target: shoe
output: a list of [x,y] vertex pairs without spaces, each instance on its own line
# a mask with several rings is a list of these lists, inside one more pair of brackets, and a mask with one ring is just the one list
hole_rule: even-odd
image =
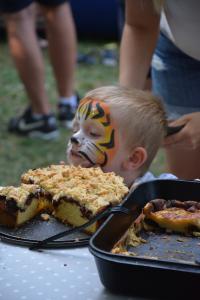
[[87,54],[78,54],[77,61],[79,63],[84,63],[89,65],[93,65],[97,63],[97,60],[94,54],[92,52],[91,54],[89,53]]
[[28,107],[21,116],[13,118],[9,121],[8,128],[9,132],[25,136],[36,138],[40,138],[45,140],[49,140],[57,138],[59,136],[59,132],[57,128],[55,116],[52,113],[48,115],[44,115],[40,118],[38,119],[34,118],[33,114],[32,113],[31,107]]
[[72,129],[74,116],[75,116],[76,110],[78,106],[80,99],[78,94],[76,94],[77,99],[77,103],[76,107],[72,107],[70,104],[66,104],[60,103],[58,105],[58,119],[64,127],[69,128],[67,129]]
[[101,61],[103,65],[109,66],[113,67],[117,65],[117,56],[114,50],[106,49],[102,51],[101,56],[102,56]]

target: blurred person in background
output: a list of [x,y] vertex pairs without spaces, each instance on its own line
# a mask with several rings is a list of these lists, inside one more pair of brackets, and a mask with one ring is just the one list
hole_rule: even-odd
[[153,90],[155,94],[160,95],[165,104],[168,115],[170,126],[184,126],[179,132],[165,139],[164,145],[168,167],[168,171],[183,179],[192,179],[200,177],[200,104],[199,96],[200,92],[200,42],[199,38],[200,19],[199,15],[200,9],[200,1],[196,0],[126,0],[125,5],[126,10],[125,17],[125,24],[122,39],[120,53],[120,84],[123,86],[143,89],[145,84],[146,77],[152,61],[152,70]]
[[0,12],[4,14],[10,51],[17,70],[22,81],[30,101],[30,104],[21,115],[11,119],[8,128],[10,132],[27,136],[43,138],[44,139],[52,139],[58,136],[59,132],[57,126],[56,119],[51,109],[45,86],[45,75],[43,59],[36,32],[35,8],[33,2],[37,2],[44,17],[48,42],[48,48],[59,95],[58,104],[58,118],[65,126],[70,128],[78,102],[77,96],[74,91],[74,78],[76,58],[76,36],[74,24],[69,3],[65,0],[40,0],[36,1],[28,0],[15,1],[9,0],[0,0]]

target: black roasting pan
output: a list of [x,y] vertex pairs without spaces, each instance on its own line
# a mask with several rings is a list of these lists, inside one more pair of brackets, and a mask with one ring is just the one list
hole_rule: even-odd
[[[132,250],[137,252],[135,256],[129,256],[109,253],[116,243],[123,235],[137,216],[133,213],[132,215],[121,214],[117,215],[111,215],[103,224],[90,240],[89,248],[94,257],[102,284],[108,289],[113,292],[127,294],[144,296],[162,299],[166,298],[175,299],[181,298],[192,299],[199,299],[200,283],[200,237],[192,237],[163,232],[151,234],[145,237],[148,242]],[[130,209],[135,210],[135,202],[141,208],[149,201],[158,198],[167,199],[165,200],[176,199],[182,201],[192,200],[195,201],[200,201],[200,183],[196,181],[170,180],[155,180],[139,185],[124,201],[122,206]]]

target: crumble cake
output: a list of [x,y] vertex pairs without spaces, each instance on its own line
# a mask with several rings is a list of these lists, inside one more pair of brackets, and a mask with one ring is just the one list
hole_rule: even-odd
[[[4,204],[2,206],[0,218],[0,223],[6,225],[9,223],[13,226],[17,226],[34,217],[38,212],[43,211],[48,208],[52,213],[54,217],[62,222],[76,227],[85,223],[95,216],[109,207],[114,206],[120,203],[128,192],[128,189],[123,182],[123,179],[112,172],[105,173],[99,168],[85,168],[66,165],[51,165],[50,167],[29,170],[21,176],[22,186],[17,188],[11,187],[12,193],[16,193],[15,201],[17,207],[23,202],[25,203],[29,212],[26,216],[26,220],[22,222],[20,213],[20,218],[15,217],[14,221],[7,222],[6,219],[10,216],[6,210],[6,216],[2,216],[5,212],[6,208]],[[32,200],[30,208],[28,201],[24,200],[29,196],[28,189],[34,189],[35,185],[44,193],[43,196],[37,198],[37,202]],[[98,221],[86,229],[86,232],[91,233],[95,232],[100,223]],[[5,200],[5,194],[9,187],[2,189],[2,196]],[[22,191],[24,192],[23,201],[21,196]],[[5,203],[11,203],[7,199]],[[21,213],[20,209],[17,210]]]

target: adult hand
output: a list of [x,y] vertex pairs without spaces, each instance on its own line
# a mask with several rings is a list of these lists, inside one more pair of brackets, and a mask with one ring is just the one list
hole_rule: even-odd
[[170,126],[179,126],[184,124],[185,125],[181,131],[177,133],[165,138],[163,146],[166,148],[173,147],[179,147],[180,149],[184,149],[195,150],[200,147],[200,112],[197,112],[185,115],[174,121],[170,122]]

